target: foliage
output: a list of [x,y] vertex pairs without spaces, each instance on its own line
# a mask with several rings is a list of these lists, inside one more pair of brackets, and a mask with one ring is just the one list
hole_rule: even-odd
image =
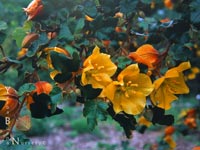
[[[167,125],[172,125],[174,122],[174,116],[170,114],[165,114],[165,111],[170,109],[173,101],[178,99],[178,95],[182,94],[196,94],[199,92],[199,84],[196,91],[192,93],[194,87],[187,88],[186,79],[190,85],[191,74],[193,74],[193,81],[199,81],[194,77],[198,76],[198,71],[194,71],[193,67],[199,68],[200,44],[200,38],[199,33],[200,25],[198,5],[200,0],[186,0],[178,1],[166,0],[162,1],[142,0],[135,1],[127,0],[76,0],[72,1],[68,0],[33,0],[29,5],[21,0],[24,12],[19,23],[13,23],[9,20],[17,20],[8,14],[8,18],[0,21],[0,48],[2,55],[0,62],[0,72],[2,75],[1,79],[7,79],[1,81],[0,94],[1,140],[11,135],[14,125],[22,130],[27,130],[31,126],[29,122],[30,118],[22,116],[21,110],[26,109],[30,112],[29,117],[42,119],[63,113],[63,110],[57,105],[65,100],[70,100],[71,95],[76,98],[76,102],[84,105],[83,114],[87,119],[88,127],[93,130],[99,121],[105,121],[109,115],[122,126],[127,137],[130,138],[132,131],[141,123],[138,118],[143,116],[143,121],[145,120],[154,124]],[[187,118],[184,124],[190,126],[195,127],[196,116]],[[170,137],[165,136],[164,142],[169,144],[172,143],[172,149],[175,145]],[[12,7],[7,2],[1,1],[0,7]],[[11,13],[22,9],[17,7],[13,10],[9,9]],[[7,85],[9,78],[16,81]],[[21,120],[25,125],[21,124],[15,120]],[[8,41],[12,41],[12,46],[10,46]],[[9,29],[10,23],[14,25]],[[188,70],[184,76],[184,70]],[[8,34],[12,32],[12,37]],[[11,73],[16,72],[15,76]],[[10,108],[8,111],[4,108]]]

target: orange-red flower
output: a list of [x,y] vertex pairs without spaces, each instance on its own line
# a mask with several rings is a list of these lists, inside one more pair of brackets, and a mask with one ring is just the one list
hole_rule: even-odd
[[0,107],[0,116],[4,117],[8,117],[13,118],[16,113],[19,107],[18,95],[16,91],[16,90],[11,87],[3,86],[5,85],[0,84],[0,98],[1,104],[2,104],[4,105]]
[[192,117],[188,117],[184,120],[184,124],[190,128],[192,129],[197,127],[197,125],[196,118]]
[[174,133],[175,129],[175,127],[171,126],[169,126],[165,128],[165,135],[172,135]]
[[131,52],[129,55],[129,56],[132,60],[145,65],[148,66],[149,69],[155,69],[160,62],[159,55],[159,53],[152,45],[148,44],[144,44],[146,45],[143,45],[136,50],[136,52]]
[[164,4],[166,8],[171,9],[173,9],[174,5],[172,1],[173,0],[164,0]]
[[40,12],[41,14],[41,12],[43,9],[43,5],[41,0],[33,0],[28,6],[27,8],[23,8],[23,10],[27,13],[28,17],[27,21],[28,20],[31,20],[36,17]]

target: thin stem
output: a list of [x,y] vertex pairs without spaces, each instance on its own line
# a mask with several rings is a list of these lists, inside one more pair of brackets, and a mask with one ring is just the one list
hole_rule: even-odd
[[18,117],[23,106],[26,100],[26,98],[25,96],[21,103],[17,111],[14,119],[9,130],[9,136],[11,134],[14,126]]
[[3,56],[4,57],[6,57],[3,47],[0,45],[0,49]]
[[164,51],[160,54],[161,58],[161,60],[165,59],[169,51],[172,44],[171,41],[167,46],[165,51]]

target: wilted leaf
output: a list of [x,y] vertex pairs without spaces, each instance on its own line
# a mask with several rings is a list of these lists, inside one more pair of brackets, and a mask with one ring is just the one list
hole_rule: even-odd
[[17,120],[15,125],[18,130],[23,131],[28,131],[31,127],[31,121],[30,116],[26,115],[26,116],[19,117]]

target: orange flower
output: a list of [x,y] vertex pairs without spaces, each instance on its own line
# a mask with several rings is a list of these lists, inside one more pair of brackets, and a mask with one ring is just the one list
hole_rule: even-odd
[[42,0],[33,0],[28,6],[27,8],[23,8],[23,10],[27,13],[28,17],[27,21],[28,20],[31,20],[37,16],[43,9],[43,5],[41,1]]
[[30,109],[30,104],[34,103],[34,101],[32,97],[34,93],[38,93],[36,94],[39,95],[43,93],[49,95],[53,88],[51,84],[45,81],[39,81],[35,83],[36,90],[35,88],[34,92],[33,90],[30,95],[27,95],[26,100],[28,109]]
[[197,146],[193,147],[193,149],[191,150],[200,150],[200,146]]
[[52,90],[52,85],[49,83],[45,81],[39,81],[35,83],[36,89],[36,91],[38,95],[42,93],[44,93],[48,95],[49,95],[49,94]]
[[16,90],[10,87],[5,86],[1,84],[0,85],[0,100],[3,105],[3,106],[0,107],[1,108],[0,111],[0,116],[4,117],[8,117],[13,118],[16,113],[19,107],[18,95],[17,94]]
[[175,149],[176,147],[176,143],[171,136],[172,135],[168,135],[164,137],[164,141],[169,145],[171,150]]
[[161,23],[165,23],[170,22],[170,19],[169,18],[165,18],[160,20]]
[[144,45],[143,45],[136,50],[136,52],[131,52],[129,55],[129,56],[132,60],[142,64],[146,65],[151,69],[155,69],[160,62],[159,56],[159,52],[151,45],[150,44],[146,44]]
[[164,4],[166,8],[171,9],[173,9],[174,5],[172,1],[173,0],[164,0]]
[[197,127],[196,118],[192,117],[188,117],[184,120],[184,124],[188,126],[188,127],[192,129]]
[[169,126],[165,128],[165,135],[172,135],[174,133],[175,129],[173,126]]

